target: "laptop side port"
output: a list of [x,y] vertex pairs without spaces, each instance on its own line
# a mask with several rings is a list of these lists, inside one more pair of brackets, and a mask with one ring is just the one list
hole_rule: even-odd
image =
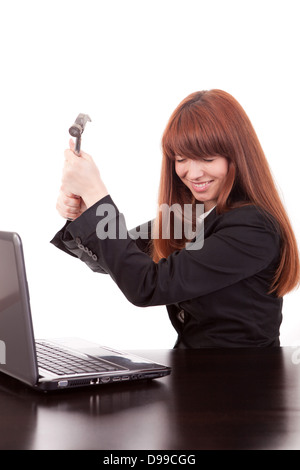
[[68,384],[68,380],[62,380],[58,381],[58,387],[66,387]]
[[106,383],[110,382],[110,377],[105,377],[101,378],[101,383]]
[[90,380],[90,384],[93,385],[95,385],[99,383],[99,378],[94,378]]

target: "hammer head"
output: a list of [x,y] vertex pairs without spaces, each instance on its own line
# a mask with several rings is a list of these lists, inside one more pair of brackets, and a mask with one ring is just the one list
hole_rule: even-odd
[[86,114],[84,114],[80,113],[76,119],[75,123],[70,127],[69,131],[70,135],[76,138],[79,138],[83,132],[86,124],[89,120],[91,123],[91,121],[90,117]]

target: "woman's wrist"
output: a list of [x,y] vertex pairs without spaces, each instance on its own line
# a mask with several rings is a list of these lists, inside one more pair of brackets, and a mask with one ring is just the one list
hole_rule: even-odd
[[102,183],[99,187],[88,190],[82,197],[83,200],[87,207],[88,208],[95,204],[97,202],[101,199],[109,194],[108,190],[107,189],[103,183]]

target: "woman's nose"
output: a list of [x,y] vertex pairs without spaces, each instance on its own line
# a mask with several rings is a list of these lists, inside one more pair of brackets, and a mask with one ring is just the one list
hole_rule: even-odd
[[188,169],[187,174],[187,178],[194,181],[195,180],[202,178],[204,174],[204,170],[201,161],[194,160],[190,160]]

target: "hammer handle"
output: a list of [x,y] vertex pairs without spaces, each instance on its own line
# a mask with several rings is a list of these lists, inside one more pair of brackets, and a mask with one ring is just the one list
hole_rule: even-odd
[[[80,157],[81,143],[81,136],[80,136],[76,138],[75,145],[75,154],[79,157]],[[80,198],[80,196],[73,195],[73,197],[78,198]],[[66,220],[71,221],[74,219],[69,218]]]
[[81,136],[80,136],[76,138],[75,148],[75,152],[77,156],[80,156],[81,144]]

